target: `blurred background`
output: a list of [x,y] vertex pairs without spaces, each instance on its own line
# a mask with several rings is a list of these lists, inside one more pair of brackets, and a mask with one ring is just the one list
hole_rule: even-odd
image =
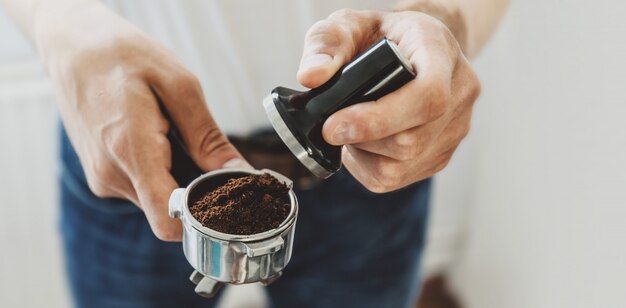
[[[447,168],[437,176],[427,248],[423,265],[425,277],[443,273],[462,307],[485,308],[626,307],[626,43],[626,1],[513,1],[499,30],[474,63],[483,83],[483,93],[476,106],[472,130]],[[64,281],[57,226],[57,119],[52,90],[32,50],[0,10],[0,201],[2,213],[0,219],[0,307],[66,307],[70,305]],[[252,303],[262,296],[261,288],[253,286],[229,291],[231,295],[224,307],[263,307]],[[251,293],[244,303],[238,294]]]

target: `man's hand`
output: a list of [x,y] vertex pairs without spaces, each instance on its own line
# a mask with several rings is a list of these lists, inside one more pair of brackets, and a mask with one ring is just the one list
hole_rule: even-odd
[[386,192],[394,190],[431,176],[446,166],[458,145],[468,133],[473,105],[480,92],[479,82],[454,36],[444,24],[437,19],[420,12],[388,12],[341,10],[312,26],[306,37],[304,51],[298,76],[299,83],[307,87],[314,88],[324,83],[345,64],[366,48],[384,36],[397,43],[400,50],[412,64],[418,76],[400,89],[376,101],[360,103],[341,110],[332,115],[323,126],[323,135],[326,141],[335,145],[343,145],[342,160],[349,171],[368,189],[375,192]]
[[156,97],[160,98],[182,136],[195,163],[206,171],[221,168],[226,163],[244,165],[240,155],[220,131],[209,113],[198,80],[178,62],[171,53],[133,26],[97,3],[75,5],[64,12],[49,11],[40,23],[48,25],[45,29],[36,29],[36,42],[54,83],[64,124],[83,166],[90,189],[99,197],[127,198],[142,208],[156,236],[164,241],[180,240],[182,230],[179,221],[168,216],[167,204],[169,196],[178,185],[170,174],[171,160],[170,145],[166,137],[170,125],[161,112]]

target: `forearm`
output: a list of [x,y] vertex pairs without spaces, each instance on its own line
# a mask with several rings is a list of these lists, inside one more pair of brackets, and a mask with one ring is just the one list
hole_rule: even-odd
[[509,0],[403,0],[394,8],[397,10],[410,10],[421,11],[438,19],[447,26],[456,38],[465,54],[468,58],[472,58],[478,53],[494,31],[499,21],[503,15],[508,5]]
[[7,13],[20,29],[33,44],[36,44],[38,33],[43,28],[49,28],[55,25],[48,23],[54,20],[54,16],[58,16],[65,11],[71,11],[73,8],[87,4],[92,4],[98,2],[91,0],[57,0],[53,1],[47,0],[0,0],[0,4],[4,7]]
[[109,10],[101,2],[94,0],[0,0],[9,15],[32,44],[42,60],[46,69],[50,69],[51,62],[60,61],[76,55],[78,51],[96,48],[120,33],[132,33],[132,29],[126,21]]

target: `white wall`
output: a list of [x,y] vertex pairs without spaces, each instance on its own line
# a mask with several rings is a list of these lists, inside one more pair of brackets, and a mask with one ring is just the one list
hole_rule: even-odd
[[43,77],[42,71],[29,46],[12,25],[0,10],[0,212],[0,283],[0,307],[69,307],[62,272],[62,262],[57,231],[57,216],[55,179],[56,175],[56,116],[49,84]]
[[[468,306],[474,308],[626,307],[626,17],[626,3],[622,1],[549,0],[545,1],[513,1],[508,16],[494,39],[475,62],[483,82],[483,95],[476,107],[473,131],[454,161],[437,182],[435,219],[440,221],[438,229],[448,230],[441,222],[461,222],[455,243],[460,243],[451,269],[455,286]],[[450,208],[461,208],[460,212],[450,214]],[[438,236],[449,242],[452,237]],[[433,230],[432,238],[440,234]]]

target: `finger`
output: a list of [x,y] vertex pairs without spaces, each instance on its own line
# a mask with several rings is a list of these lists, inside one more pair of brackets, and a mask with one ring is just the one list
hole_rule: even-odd
[[324,139],[331,144],[338,145],[362,143],[376,140],[396,134],[411,128],[431,122],[441,117],[452,107],[451,90],[452,68],[449,60],[444,54],[436,52],[414,56],[419,59],[413,62],[418,72],[417,77],[399,89],[387,95],[376,101],[359,103],[340,110],[329,117],[324,124],[323,129]]
[[[87,180],[87,184],[92,193],[99,198],[121,198],[129,200],[135,204],[138,204],[138,200],[128,176],[117,166],[108,162],[105,158],[99,158],[98,162],[107,162],[103,163],[89,164],[94,167],[88,168],[84,168],[85,175]],[[84,166],[88,166],[88,164],[80,162]]]
[[171,192],[178,187],[177,183],[172,177],[166,168],[159,168],[151,173],[152,178],[141,177],[136,181],[135,186],[138,195],[139,201],[153,232],[158,239],[165,241],[180,241],[182,237],[182,227],[179,219],[170,218],[168,210],[168,203]]
[[140,206],[143,210],[154,234],[160,239],[166,241],[180,241],[182,234],[182,228],[179,220],[170,217],[168,211],[168,203],[170,195],[174,189],[178,188],[178,185],[170,173],[171,161],[171,154],[168,140],[165,135],[158,133],[151,136],[146,136],[143,141],[139,141],[136,149],[140,149],[142,152],[141,158],[134,156],[135,172],[130,176],[139,200]]
[[392,191],[403,187],[401,180],[405,177],[404,173],[406,168],[401,162],[393,159],[358,149],[352,146],[345,146],[342,151],[342,161],[344,165],[357,180],[372,192],[381,193]]
[[445,128],[435,140],[436,141],[431,148],[425,150],[432,152],[433,157],[457,148],[461,141],[467,137],[471,126],[472,108],[467,108],[456,116]]
[[345,166],[356,179],[372,192],[381,193],[393,191],[432,176],[444,168],[448,163],[457,146],[449,150],[434,156],[428,155],[424,156],[419,159],[408,161],[400,161],[376,154],[358,149],[352,146],[345,146],[342,155],[342,160]]
[[[109,136],[106,143],[110,154],[121,171],[110,174],[123,174],[128,177],[130,185],[121,185],[124,181],[112,186],[116,186],[125,191],[127,198],[133,201],[143,210],[154,233],[160,240],[173,241],[181,240],[181,229],[180,222],[169,217],[168,208],[169,195],[178,186],[170,173],[171,163],[171,154],[170,145],[166,135],[169,125],[161,113],[154,96],[146,85],[139,84],[126,91],[123,98],[133,104],[127,104],[129,117],[123,122]],[[109,176],[107,181],[111,183],[122,180]]]
[[344,9],[331,14],[328,18],[315,23],[306,34],[302,58],[297,76],[299,82],[304,86],[310,88],[318,87],[331,78],[338,70],[358,53],[371,44],[381,36],[378,30],[378,13],[374,12],[348,10]]
[[132,184],[130,180],[127,176],[119,176],[115,181],[115,185],[108,186],[116,198],[122,198],[131,201],[133,204],[138,205],[140,204],[139,199],[134,188],[133,188]]
[[396,160],[405,161],[414,159],[418,156],[430,145],[437,134],[438,125],[432,124],[411,128],[407,130],[378,140],[361,143],[353,144],[355,148],[372,153],[388,157]]
[[441,153],[438,155],[433,159],[433,163],[430,164],[431,168],[428,172],[429,176],[427,177],[433,176],[444,169],[448,165],[457,149],[459,145],[458,143],[446,151]]
[[242,161],[242,157],[221,131],[212,117],[205,102],[199,81],[190,72],[185,71],[181,72],[166,74],[151,82],[154,92],[161,100],[175,126],[179,131],[188,149],[192,158],[200,168],[206,171],[218,169],[231,160]]
[[[458,61],[452,80],[453,100],[457,101],[459,105],[472,106],[476,101],[480,95],[481,91],[481,86],[480,81],[477,75],[474,71],[465,57]],[[461,111],[468,107],[463,108],[457,108]]]
[[[100,198],[120,198],[128,200],[139,206],[139,200],[128,174],[128,170],[124,168],[124,164],[127,160],[127,152],[118,150],[119,148],[127,146],[119,143],[109,148],[112,150],[109,156],[113,159],[114,163],[106,163],[100,168],[90,171],[86,171],[89,185],[93,193]],[[100,161],[104,161],[109,162],[108,159],[100,158]],[[93,172],[98,174],[89,174]]]
[[466,108],[460,113],[451,119],[449,118],[442,118],[426,125],[416,127],[393,135],[385,138],[369,142],[354,144],[353,146],[359,149],[398,160],[404,161],[416,159],[425,152],[433,151],[438,152],[447,151],[453,146],[457,144],[468,134],[472,112],[472,108]]

